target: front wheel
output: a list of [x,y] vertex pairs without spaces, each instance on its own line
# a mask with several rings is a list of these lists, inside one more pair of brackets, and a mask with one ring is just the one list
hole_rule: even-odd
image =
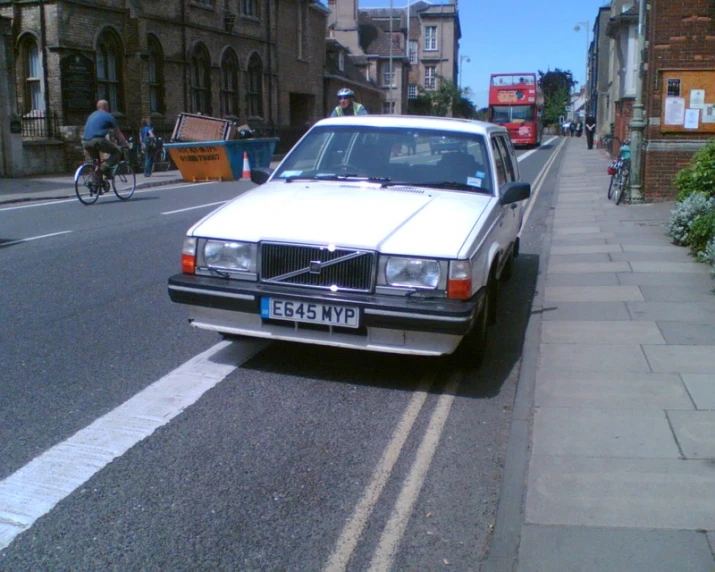
[[128,162],[124,161],[117,165],[112,182],[113,188],[116,195],[120,200],[127,200],[133,196],[136,184],[135,174],[131,166]]
[[628,169],[625,169],[622,174],[620,189],[616,198],[616,205],[619,205],[622,201],[625,194],[629,192],[630,188],[630,174]]
[[96,202],[100,194],[101,188],[100,189],[99,173],[95,172],[94,165],[90,164],[84,164],[77,169],[74,179],[75,183],[75,190],[77,197],[82,204],[86,205],[90,205]]
[[610,179],[610,181],[608,191],[608,200],[612,199],[613,193],[617,184],[616,185],[617,174],[613,174]]

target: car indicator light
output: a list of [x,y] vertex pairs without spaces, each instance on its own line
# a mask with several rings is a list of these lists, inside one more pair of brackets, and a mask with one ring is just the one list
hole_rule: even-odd
[[447,299],[464,300],[468,300],[471,296],[471,278],[466,279],[449,279],[447,287]]
[[463,260],[459,260],[450,262],[449,273],[449,277],[447,283],[447,299],[468,300],[472,295],[472,288],[471,265],[469,261]]
[[181,257],[181,268],[183,273],[194,274],[196,266],[196,239],[192,237],[187,237],[184,242]]

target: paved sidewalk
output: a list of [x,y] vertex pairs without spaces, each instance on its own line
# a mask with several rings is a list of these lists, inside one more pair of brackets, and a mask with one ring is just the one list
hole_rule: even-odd
[[[74,178],[73,174],[66,175],[42,176],[15,178],[0,178],[0,204],[59,199],[75,197]],[[147,178],[141,173],[136,174],[137,189],[170,184],[185,183],[178,170],[172,170],[163,172],[158,172]]]
[[538,340],[533,396],[531,443],[517,566],[520,572],[588,571],[713,572],[715,568],[715,295],[708,265],[696,263],[685,248],[673,245],[666,233],[672,203],[616,206],[606,198],[609,159],[602,150],[588,150],[584,139],[568,140],[551,213],[533,313]]

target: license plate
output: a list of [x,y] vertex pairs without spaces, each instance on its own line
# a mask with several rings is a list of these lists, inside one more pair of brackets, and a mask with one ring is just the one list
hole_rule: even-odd
[[265,297],[261,299],[261,317],[265,319],[272,319],[355,328],[359,328],[359,312],[357,308],[325,304],[301,302]]

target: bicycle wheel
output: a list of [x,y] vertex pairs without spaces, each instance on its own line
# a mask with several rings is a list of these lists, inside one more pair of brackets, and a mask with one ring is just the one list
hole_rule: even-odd
[[622,174],[622,179],[620,187],[619,192],[616,198],[616,205],[619,205],[622,201],[625,195],[630,189],[630,174],[628,168],[624,168]]
[[615,187],[615,183],[617,176],[615,172],[612,176],[611,174],[607,196],[609,200],[612,198]]
[[117,197],[122,200],[127,200],[133,195],[136,185],[136,180],[134,171],[129,163],[124,160],[117,165],[112,182],[113,189]]
[[162,172],[168,170],[169,166],[169,159],[167,151],[163,148],[157,149],[154,153],[152,165],[152,173],[157,172]]
[[96,202],[100,193],[100,186],[94,179],[99,175],[95,173],[94,165],[90,164],[84,164],[77,169],[74,179],[75,183],[75,192],[80,202],[86,205],[90,205]]

